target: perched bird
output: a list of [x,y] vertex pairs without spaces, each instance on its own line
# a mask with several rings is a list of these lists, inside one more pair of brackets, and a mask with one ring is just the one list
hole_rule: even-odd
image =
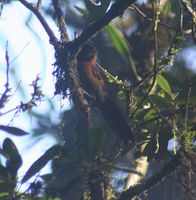
[[130,142],[134,142],[134,138],[131,130],[127,123],[121,111],[117,105],[110,97],[106,89],[105,83],[96,64],[97,62],[97,51],[93,46],[89,44],[85,44],[80,51],[77,57],[78,67],[78,71],[80,79],[82,86],[92,98],[93,103],[100,111],[105,120],[108,124],[112,130],[118,134],[119,138],[123,140],[126,145]]

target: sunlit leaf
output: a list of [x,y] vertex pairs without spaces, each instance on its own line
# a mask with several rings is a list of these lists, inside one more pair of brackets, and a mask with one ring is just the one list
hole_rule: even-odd
[[112,24],[108,24],[110,25],[107,25],[106,30],[115,47],[120,54],[124,57],[127,58],[128,55],[129,57],[129,48],[126,41],[125,40],[125,39],[118,30],[119,29],[115,28]]
[[20,136],[29,135],[29,133],[19,128],[11,126],[0,125],[0,130],[2,130],[8,133],[16,136]]
[[164,15],[168,15],[169,11],[170,13],[172,3],[171,0],[167,0],[167,1],[163,7],[162,12]]
[[61,148],[59,145],[55,145],[53,146],[46,151],[42,156],[33,163],[24,176],[22,180],[22,183],[26,182],[28,180],[32,177],[44,167],[48,162],[49,161],[53,159],[54,158],[59,155],[59,152]]
[[131,68],[133,73],[138,80],[140,80],[140,78],[137,73],[133,59],[131,53],[129,49],[128,43],[121,33],[116,27],[111,24],[110,24],[106,26],[106,30],[113,44],[116,49],[124,58],[129,64]]
[[148,112],[147,111],[143,119],[147,121],[153,119],[155,116],[156,115],[156,111],[152,108],[148,109],[146,109]]
[[9,195],[9,193],[5,192],[0,192],[0,198],[3,198],[7,199],[6,196],[8,197]]
[[124,90],[119,90],[117,94],[117,97],[120,99],[126,99],[126,94]]
[[163,76],[159,74],[158,76],[157,74],[156,80],[158,84],[164,91],[170,95],[171,95],[171,90],[170,86],[168,82]]

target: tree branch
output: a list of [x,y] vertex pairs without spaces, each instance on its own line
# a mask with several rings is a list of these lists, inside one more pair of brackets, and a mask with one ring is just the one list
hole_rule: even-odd
[[38,0],[37,3],[37,8],[40,12],[42,4],[42,0]]
[[161,171],[158,172],[158,173],[146,180],[146,182],[138,184],[133,187],[132,187],[124,192],[123,191],[118,199],[119,200],[129,200],[135,196],[140,194],[144,192],[144,191],[149,189],[158,183],[166,178],[169,174],[175,170],[176,170],[180,163],[181,153],[181,151],[178,151],[178,153],[163,167]]
[[96,21],[92,23],[85,29],[84,30],[80,36],[74,40],[72,45],[73,49],[71,50],[75,51],[84,43],[89,39],[91,38],[99,32],[100,32],[100,30],[115,18],[123,14],[124,11],[130,6],[138,0],[119,0],[112,4],[112,5],[108,12],[106,14]]
[[[132,6],[135,11],[145,19],[150,22],[154,23],[154,19],[153,19],[149,17],[143,12],[141,11],[143,10],[138,9],[140,8],[135,5]],[[158,25],[165,27],[171,30],[176,32],[178,30],[176,28],[169,25],[161,22],[159,21],[158,20]]]
[[68,34],[67,31],[65,19],[64,15],[60,6],[59,0],[52,0],[55,11],[55,14],[57,18],[58,25],[61,35],[61,41],[64,42],[68,42],[69,40]]
[[56,38],[54,33],[48,24],[45,19],[37,8],[32,5],[34,4],[29,3],[25,0],[19,0],[25,7],[34,13],[42,25],[49,37],[50,41],[50,42],[53,46],[57,47],[58,42],[57,38]]

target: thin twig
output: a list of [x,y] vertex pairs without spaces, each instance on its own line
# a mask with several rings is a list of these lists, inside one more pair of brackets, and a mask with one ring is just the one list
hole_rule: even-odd
[[9,87],[9,73],[10,65],[8,51],[8,41],[6,44],[5,56],[6,64],[6,77],[5,90],[1,96],[0,99],[0,108],[4,107],[5,102],[7,102],[9,97],[10,97],[9,92],[11,89]]
[[3,10],[4,2],[1,1],[0,4],[1,4],[0,7],[0,17],[1,15]]
[[154,86],[156,82],[156,77],[154,73],[153,78],[153,79],[149,89],[148,90],[145,95],[141,100],[134,111],[132,113],[130,117],[130,119],[133,117],[136,112],[142,105],[150,93]]
[[[166,119],[166,118],[161,112],[157,106],[153,103],[150,97],[148,98],[151,105],[155,110],[157,113],[159,117],[157,119],[162,119],[165,123],[166,124],[170,127],[172,128],[173,127],[171,123],[170,125],[170,121]],[[155,121],[156,119],[157,118],[153,118]]]
[[66,26],[65,18],[61,8],[60,5],[60,4],[59,0],[52,0],[55,12],[56,18],[57,16],[58,25],[61,35],[61,41],[64,42],[68,42],[69,40],[68,34]]
[[191,34],[192,32],[192,38],[196,46],[196,25],[193,21],[192,19],[192,29]]
[[188,119],[189,107],[189,100],[191,93],[191,88],[192,90],[190,83],[188,83],[188,88],[186,96],[185,107],[185,116],[184,121],[185,129],[187,126]]
[[8,43],[7,41],[6,48],[6,52],[5,56],[7,68],[6,66],[6,83],[5,86],[7,90],[9,87],[9,71],[10,65],[8,51]]
[[135,170],[130,169],[126,168],[113,165],[106,165],[109,167],[113,168],[113,169],[121,171],[127,173],[131,173],[136,174],[142,177],[145,176],[143,174]]
[[[149,17],[143,12],[134,4],[132,6],[135,10],[137,12],[143,17],[145,17],[143,18],[150,22],[153,22],[154,24],[154,20],[153,19]],[[167,24],[163,23],[159,21],[158,24],[159,25],[165,27],[174,31],[177,31],[177,29]]]
[[156,82],[157,68],[157,30],[158,26],[157,28],[158,22],[158,7],[154,13],[154,21],[153,19],[154,23],[153,29],[154,41],[154,59],[153,74],[153,78],[152,83],[149,88],[145,95],[141,100],[138,105],[132,113],[130,117],[130,119],[133,117],[136,112],[142,105],[152,90]]
[[34,13],[42,25],[44,29],[48,35],[50,40],[50,43],[55,47],[59,46],[58,45],[58,41],[57,38],[56,38],[54,33],[48,24],[45,19],[36,7],[33,6],[33,4],[29,3],[25,0],[19,0],[23,5]]
[[37,10],[40,11],[41,9],[42,4],[42,0],[38,0],[37,3]]
[[29,41],[20,51],[10,62],[10,65],[20,56],[29,44]]
[[0,113],[0,116],[2,116],[14,111],[19,109],[20,107],[21,106],[16,106],[16,107],[7,111],[3,113]]
[[118,78],[114,76],[101,66],[100,64],[96,63],[96,65],[100,70],[101,68],[101,70],[105,75],[107,77],[113,81],[114,81],[114,84],[115,82],[118,86],[122,87],[126,87],[125,81],[119,80],[118,79]]
[[182,3],[183,2],[179,1],[180,9],[180,14],[179,25],[179,29],[182,30],[183,30],[183,18],[184,20],[183,12],[183,8]]
[[192,16],[195,24],[196,22],[196,9],[195,11],[191,4],[188,4],[190,3],[186,0],[182,0],[182,1],[184,5]]
[[[154,16],[154,20],[155,20],[153,32],[154,38],[154,64],[153,71],[154,75],[153,76],[153,80],[156,81],[157,69],[157,48],[158,50],[157,43],[157,31],[158,25],[157,27],[156,20],[158,23],[158,9],[159,9],[156,1],[154,8],[155,6],[154,11],[155,9]],[[160,116],[163,121],[171,127],[173,127],[170,124],[161,113],[158,108],[154,105],[150,98],[149,99],[149,100],[151,104],[157,112],[159,116]]]

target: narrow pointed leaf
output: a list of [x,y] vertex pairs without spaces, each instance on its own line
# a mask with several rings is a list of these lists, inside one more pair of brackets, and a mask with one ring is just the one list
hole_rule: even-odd
[[118,29],[111,24],[110,24],[106,26],[106,30],[113,44],[116,49],[124,58],[128,62],[131,67],[132,73],[135,75],[136,79],[140,80],[140,78],[137,72],[134,61],[131,54],[128,44],[128,43],[125,38]]
[[12,126],[10,126],[0,125],[0,130],[2,130],[8,133],[16,136],[20,136],[29,135],[29,133],[19,128]]
[[171,0],[167,0],[167,1],[163,7],[162,11],[164,15],[168,15],[169,11],[170,12],[172,4]]
[[157,75],[156,80],[158,84],[164,91],[170,95],[171,95],[171,89],[169,84],[167,80],[161,75]]
[[113,25],[109,24],[106,28],[106,30],[108,34],[116,49],[123,57],[127,58],[127,56],[128,56],[130,52],[129,53],[129,48],[123,37],[120,33]]
[[53,159],[55,157],[59,155],[59,152],[61,148],[59,145],[55,145],[53,146],[47,150],[44,154],[33,163],[24,176],[22,180],[22,183],[26,182],[28,180],[32,177],[44,167],[48,162],[49,161]]

